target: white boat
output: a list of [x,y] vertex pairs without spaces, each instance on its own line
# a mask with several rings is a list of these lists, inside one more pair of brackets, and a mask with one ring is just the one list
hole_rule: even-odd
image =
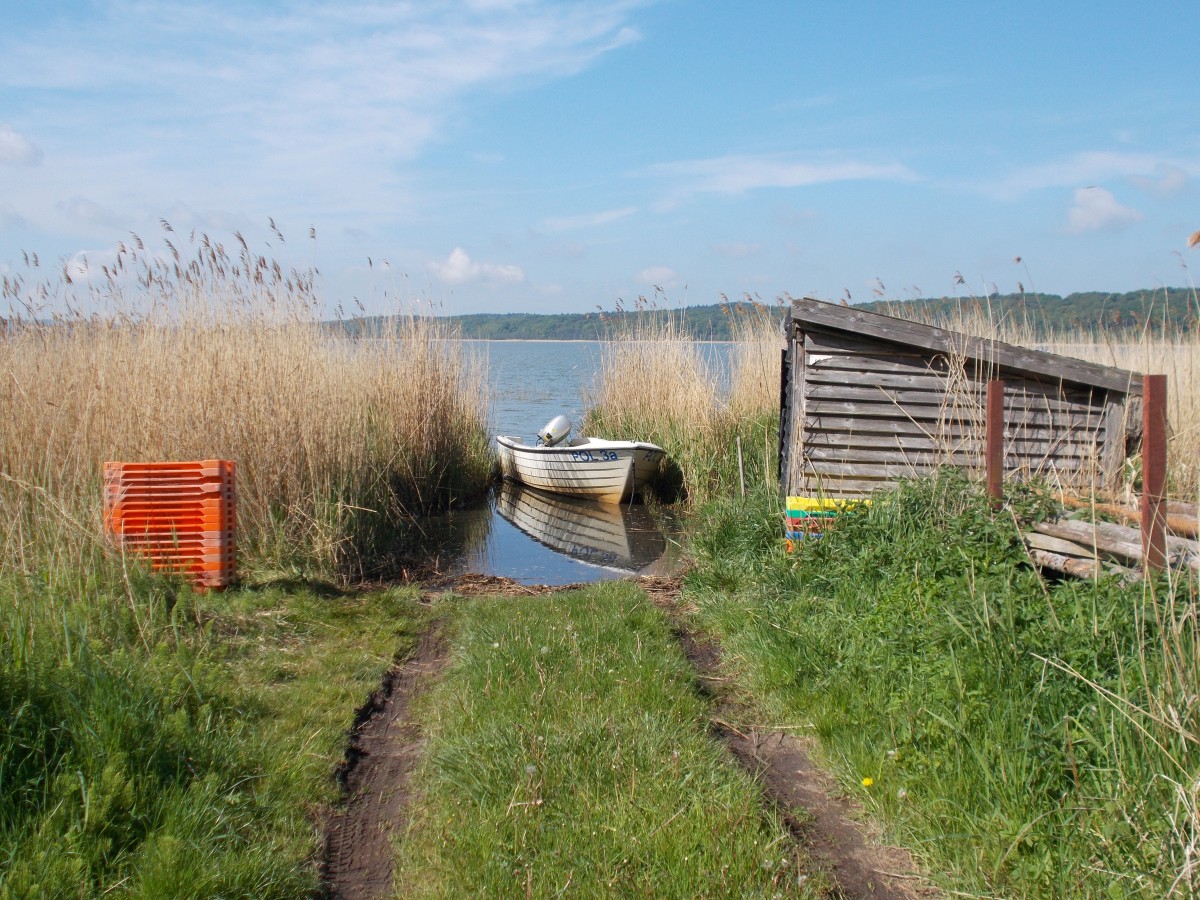
[[572,425],[564,416],[558,416],[543,429],[536,444],[526,444],[520,436],[500,435],[496,436],[502,476],[545,491],[592,498],[603,502],[618,503],[631,499],[645,485],[657,478],[666,455],[663,449],[652,443],[583,437],[567,440]]

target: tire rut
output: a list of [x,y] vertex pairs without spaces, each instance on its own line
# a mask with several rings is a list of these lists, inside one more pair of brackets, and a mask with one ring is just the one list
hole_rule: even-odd
[[[719,644],[689,628],[680,602],[681,584],[677,578],[645,577],[635,579],[653,603],[665,611],[684,653],[696,673],[698,690],[710,701],[709,729],[731,755],[760,781],[766,798],[806,854],[836,882],[837,895],[864,900],[908,900],[938,896],[905,852],[870,842],[855,819],[852,803],[836,795],[836,786],[810,758],[805,742],[782,731],[738,726],[748,710],[734,697],[722,669],[722,650]],[[391,895],[394,854],[390,835],[404,828],[411,796],[410,778],[425,749],[420,725],[407,717],[411,701],[434,681],[448,662],[449,650],[442,621],[434,621],[422,635],[411,656],[388,671],[380,687],[357,712],[346,756],[336,775],[343,788],[343,803],[328,819],[322,869],[322,896],[344,900],[368,900]],[[556,593],[565,588],[529,588],[502,580],[452,586],[470,596]]]
[[641,579],[641,584],[655,604],[665,611],[684,653],[696,673],[698,688],[711,704],[709,729],[743,767],[760,779],[766,799],[774,806],[791,834],[815,862],[830,874],[843,896],[865,900],[890,900],[933,897],[938,894],[919,874],[911,858],[900,849],[881,846],[868,840],[855,818],[852,803],[836,795],[834,782],[813,762],[803,740],[785,732],[733,725],[745,717],[746,708],[732,696],[722,669],[722,649],[716,641],[698,634],[687,625],[680,601],[680,582],[673,579]]
[[322,875],[322,896],[344,900],[368,900],[391,895],[394,853],[390,836],[404,827],[411,796],[410,779],[423,751],[423,737],[419,724],[407,718],[412,699],[431,684],[448,661],[448,646],[444,634],[444,623],[435,620],[422,635],[411,656],[388,671],[380,687],[357,712],[345,760],[336,773],[343,790],[343,802],[327,822]]

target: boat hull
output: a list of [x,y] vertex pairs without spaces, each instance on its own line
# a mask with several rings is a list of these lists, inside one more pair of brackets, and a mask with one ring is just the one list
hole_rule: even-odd
[[665,451],[653,444],[628,441],[611,441],[594,438],[578,439],[570,444],[550,447],[525,444],[520,438],[501,435],[496,437],[502,476],[545,491],[590,498],[609,503],[618,503],[629,499],[658,475]]

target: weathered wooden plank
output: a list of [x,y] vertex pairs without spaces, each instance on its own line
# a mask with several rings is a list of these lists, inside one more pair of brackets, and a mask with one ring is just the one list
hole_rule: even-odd
[[936,451],[865,450],[826,448],[805,447],[805,459],[814,469],[822,471],[833,471],[838,465],[888,465],[915,466],[924,469],[945,465],[959,467],[974,467],[980,464],[981,457],[977,454],[947,453]]
[[[882,452],[905,451],[935,451],[974,454],[983,454],[986,442],[978,435],[871,435],[862,433],[852,434],[824,431],[809,433],[804,442],[805,449],[851,449]],[[1103,445],[1090,440],[1026,439],[1021,436],[1008,436],[1003,443],[1006,453],[1028,456],[1060,453],[1064,455],[1094,458],[1100,460]]]
[[1118,395],[1114,394],[1106,399],[1102,449],[1102,467],[1104,484],[1110,489],[1116,489],[1121,480],[1123,463],[1126,455],[1124,418],[1125,414],[1125,405],[1119,401]]
[[[805,459],[814,461],[839,462],[914,464],[925,466],[943,464],[955,466],[983,466],[983,454],[976,450],[940,448],[916,449],[904,447],[884,448],[872,448],[821,446],[806,444],[804,450]],[[1055,452],[1042,449],[1022,452],[1006,446],[1004,460],[1006,468],[1016,468],[1027,465],[1054,463],[1077,469],[1085,465],[1100,466],[1094,453],[1086,452]]]
[[[906,435],[812,430],[805,438],[804,447],[809,448],[842,448],[924,450],[935,450],[982,454],[986,445],[982,437],[973,434],[955,437],[935,434],[914,434]],[[1083,434],[1077,434],[1078,440],[1068,439],[1071,435],[1033,440],[1010,436],[1005,440],[1005,447],[1014,453],[1029,454],[1060,452],[1078,455],[1099,455],[1103,445]]]
[[788,483],[788,465],[793,423],[790,406],[791,372],[790,359],[792,342],[781,351],[780,374],[780,417],[778,429],[777,464],[777,478],[785,490]]
[[[956,463],[945,459],[925,462],[914,460],[898,462],[871,462],[852,460],[806,460],[805,472],[835,477],[869,477],[883,480],[908,479],[929,474],[943,467],[959,468],[971,471],[983,471],[983,459]],[[1089,481],[1096,468],[1077,460],[1006,460],[1004,471],[1012,476],[1057,475],[1074,481],[1085,476]]]
[[[963,407],[945,407],[929,404],[901,404],[885,401],[840,401],[806,396],[808,419],[825,416],[858,417],[877,419],[909,419],[921,422],[936,422],[950,419],[961,420],[965,417]],[[1102,423],[1095,417],[1067,411],[1050,413],[1036,410],[1013,410],[1006,420],[1006,429],[1034,425],[1042,425],[1065,429],[1097,429]],[[969,417],[982,423],[982,411],[972,410],[976,414]]]
[[839,478],[835,476],[819,476],[814,473],[805,473],[795,493],[804,496],[815,496],[822,495],[832,497],[868,496],[884,491],[894,490],[896,485],[894,480],[847,478]]
[[933,372],[898,373],[892,372],[870,372],[846,369],[839,370],[813,366],[807,370],[806,385],[877,385],[888,388],[901,388],[944,392],[948,383],[944,376]]
[[806,436],[804,447],[808,448],[819,447],[850,447],[886,449],[905,448],[916,450],[938,450],[950,447],[955,447],[963,452],[982,452],[982,442],[965,438],[958,441],[949,441],[932,435],[918,434],[906,435],[890,434],[850,433],[839,431],[820,431],[814,430]]
[[[983,439],[984,433],[983,422],[954,416],[922,419],[892,416],[876,418],[829,415],[809,415],[802,430],[805,439],[815,434],[829,434],[849,436],[885,435],[925,437],[943,439]],[[1093,443],[1098,441],[1098,433],[1088,429],[1054,429],[1034,423],[1010,423],[1006,424],[1005,439],[1056,442]]]
[[[1081,522],[1070,520],[1039,522],[1035,527],[1036,531],[1094,547],[1098,552],[1137,562],[1144,560],[1139,530],[1105,522]],[[1196,571],[1200,571],[1200,546],[1194,541],[1176,537],[1168,539],[1168,551],[1172,565],[1183,564]]]
[[807,357],[809,366],[817,371],[826,372],[850,371],[907,374],[946,374],[949,368],[936,365],[936,361],[930,361],[915,357],[903,360],[876,356],[862,356],[817,352],[808,352]]
[[[1130,525],[1140,528],[1141,515],[1140,510],[1117,504],[1076,497],[1059,493],[1058,498],[1066,508],[1090,510],[1093,515],[1098,513],[1118,518]],[[1186,515],[1170,511],[1188,504],[1179,504],[1175,501],[1169,501],[1166,522],[1167,529],[1177,536],[1188,538],[1200,537],[1200,525],[1195,514]]]
[[791,383],[789,403],[789,416],[792,423],[792,434],[790,435],[787,484],[789,493],[792,485],[799,484],[802,474],[802,451],[807,414],[805,393],[803,387],[806,375],[807,365],[804,349],[804,334],[798,334],[789,342],[791,371],[790,375]]
[[849,332],[839,332],[822,329],[804,329],[806,352],[851,354],[857,357],[869,357],[874,356],[884,358],[919,360],[929,357],[928,353],[918,346],[908,347],[900,343],[886,342],[858,337]]
[[[953,396],[960,404],[975,402],[982,408],[986,391],[986,383],[953,381],[938,373],[927,371],[897,372],[881,372],[858,369],[832,369],[810,366],[806,373],[805,391],[810,396],[835,397],[840,393],[845,395],[837,399],[869,399],[869,395],[858,393],[865,390],[873,391],[880,397],[887,395],[897,400],[927,401],[917,395],[923,393],[933,397]],[[1062,392],[1036,385],[1016,385],[1006,387],[1005,409],[1071,410],[1099,417],[1106,413],[1103,393],[1083,391]]]
[[[916,405],[929,405],[942,406],[952,402],[981,405],[981,394],[958,391],[947,393],[944,385],[933,389],[900,387],[869,383],[869,379],[864,378],[862,383],[825,383],[809,380],[805,387],[806,397],[823,400],[886,402],[901,406]],[[1080,404],[1064,399],[1037,396],[1016,392],[1005,395],[1005,411],[1066,412],[1078,415],[1089,415],[1100,421],[1104,414],[1103,408]]]
[[1095,561],[1096,557],[1094,551],[1089,548],[1069,540],[1054,537],[1037,532],[1032,532],[1024,535],[1025,542],[1030,548],[1071,557]]
[[857,478],[869,478],[883,480],[911,479],[934,471],[938,466],[925,466],[909,464],[861,464],[845,462],[831,463],[805,459],[805,473],[819,475],[824,477]]
[[1093,579],[1104,573],[1104,566],[1097,560],[1078,559],[1074,557],[1054,553],[1036,548],[1029,549],[1030,558],[1037,566],[1071,575],[1078,578],[1087,579]]
[[1178,500],[1169,500],[1167,505],[1170,513],[1176,515],[1196,517],[1200,516],[1200,505],[1190,502]]
[[794,328],[802,329],[810,339],[835,337],[857,341],[859,347],[878,341],[889,347],[917,348],[937,354],[958,355],[998,366],[1001,370],[1042,376],[1051,380],[1098,386],[1140,395],[1142,389],[1140,376],[1135,373],[992,340],[977,338],[855,308],[838,306],[806,298],[792,301],[791,318]]

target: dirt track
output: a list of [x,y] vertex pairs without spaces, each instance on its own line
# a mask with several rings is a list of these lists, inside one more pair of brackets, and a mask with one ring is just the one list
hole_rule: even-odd
[[[643,578],[638,581],[654,603],[667,613],[686,656],[696,671],[698,688],[711,702],[709,730],[741,764],[761,779],[766,801],[774,805],[797,842],[835,880],[842,896],[853,898],[911,898],[932,896],[905,853],[876,845],[866,838],[849,803],[838,796],[832,783],[812,762],[803,741],[786,733],[733,724],[745,718],[745,710],[731,694],[721,673],[721,647],[687,629],[680,606],[680,585],[677,579]],[[328,897],[350,900],[391,896],[393,850],[389,835],[404,827],[410,795],[409,780],[424,748],[419,724],[406,718],[413,697],[432,682],[445,665],[449,654],[440,622],[433,623],[409,658],[389,671],[381,687],[358,712],[345,763],[338,772],[346,800],[328,822],[323,868],[323,889]],[[467,576],[430,587],[430,594],[450,589],[467,596],[534,596],[581,587],[530,587],[495,577]]]
[[812,761],[804,741],[787,732],[736,725],[746,719],[746,710],[727,689],[721,666],[721,649],[717,644],[690,631],[684,623],[677,583],[644,584],[653,602],[667,612],[682,647],[697,674],[701,691],[711,701],[710,730],[739,762],[760,779],[767,800],[774,805],[789,830],[817,864],[828,871],[845,897],[878,899],[932,896],[916,873],[912,860],[901,851],[870,842],[865,836],[850,803],[837,795],[835,784]]
[[358,712],[345,763],[338,772],[345,794],[344,804],[328,821],[323,872],[324,888],[327,896],[352,900],[384,897],[392,895],[392,869],[394,853],[389,835],[403,826],[409,799],[409,780],[424,746],[419,726],[406,718],[412,698],[437,676],[446,663],[448,649],[437,621],[423,635],[411,657],[388,672],[381,687]]

